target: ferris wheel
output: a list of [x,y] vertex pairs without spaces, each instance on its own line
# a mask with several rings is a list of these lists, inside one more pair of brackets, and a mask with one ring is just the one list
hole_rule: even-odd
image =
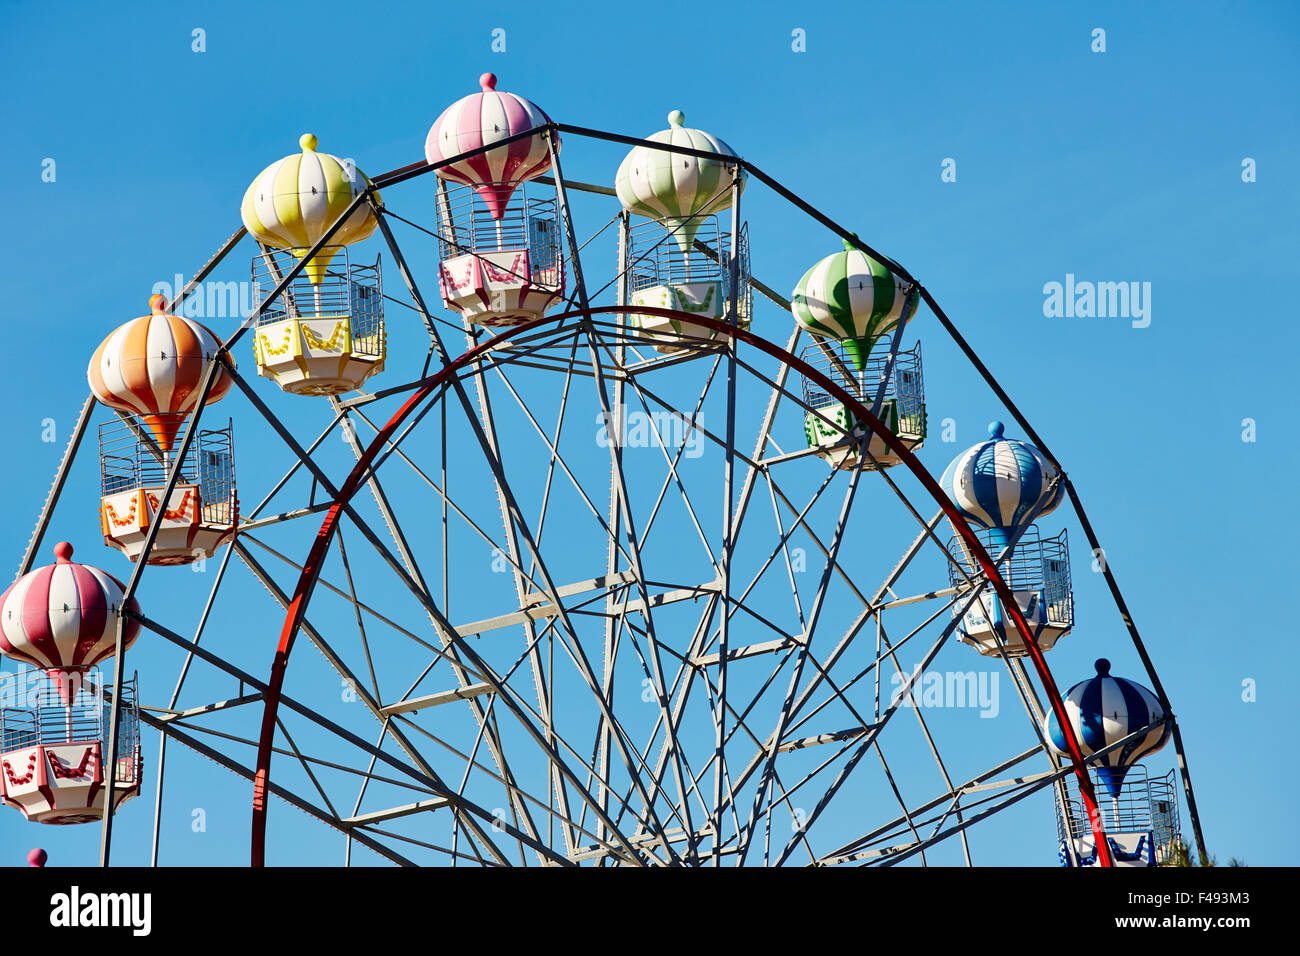
[[[295,862],[277,827],[290,807],[337,835],[340,863],[360,850],[400,865],[888,865],[975,862],[1006,820],[1038,830],[1066,865],[1153,865],[1180,839],[1180,790],[1198,849],[1205,850],[1174,713],[1110,569],[1101,567],[1117,607],[1075,608],[1065,513],[1072,510],[1090,548],[1101,549],[1067,473],[926,289],[903,268],[674,110],[667,129],[641,139],[554,122],[491,75],[437,117],[425,139],[425,159],[371,179],[314,137],[267,168],[247,188],[240,228],[172,299],[108,333],[88,368],[91,390],[13,585],[0,597],[0,652],[31,667],[36,690],[0,715],[0,796],[34,823],[100,823],[101,862],[110,862],[114,817],[149,811],[132,798],[153,789],[154,862],[179,751],[241,785],[252,864]],[[1005,411],[986,437],[931,469],[917,456],[935,447],[916,328],[971,363]],[[824,242],[766,285],[751,266],[751,248],[776,239],[765,222],[744,219],[755,194],[826,230]],[[1057,642],[1129,640],[1151,686],[1111,675],[1102,658],[1094,676],[1061,693],[1046,660]],[[185,309],[242,248],[251,262],[252,314],[224,339]],[[55,508],[82,513],[108,548],[54,546],[55,564],[38,566]],[[99,419],[99,532],[89,505],[63,493],[71,471],[96,459],[85,438]],[[604,183],[566,178],[560,161],[586,149],[623,155]],[[1180,772],[1149,776],[1141,761],[1172,740]],[[256,456],[241,458],[233,428],[261,435]],[[988,713],[987,683],[1006,685],[1004,714]],[[1024,809],[1048,795],[1058,830]]]

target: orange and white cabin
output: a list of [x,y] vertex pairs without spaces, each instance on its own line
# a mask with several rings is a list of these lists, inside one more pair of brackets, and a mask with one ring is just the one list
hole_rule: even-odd
[[233,427],[199,431],[186,455],[176,487],[164,506],[162,499],[172,461],[171,454],[158,446],[150,432],[128,421],[104,423],[100,429],[101,485],[100,521],[105,543],[121,551],[133,562],[139,559],[152,523],[160,524],[147,564],[156,565],[186,564],[212,557],[220,546],[229,542],[237,532],[239,513],[233,459]]

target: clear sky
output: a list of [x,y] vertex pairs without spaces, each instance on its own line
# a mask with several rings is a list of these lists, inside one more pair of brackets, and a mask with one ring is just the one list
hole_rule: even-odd
[[[109,329],[143,312],[153,284],[193,272],[239,224],[239,200],[254,175],[312,130],[326,151],[353,157],[370,175],[418,160],[430,122],[488,69],[559,121],[640,136],[659,129],[675,108],[907,267],[924,282],[1047,441],[1078,487],[1174,705],[1185,737],[1208,844],[1221,861],[1293,865],[1300,859],[1294,744],[1296,522],[1287,501],[1299,463],[1295,314],[1300,9],[1288,2],[752,4],[358,4],[354,3],[0,4],[0,71],[7,95],[0,172],[9,188],[0,250],[7,290],[0,307],[9,338],[0,429],[6,456],[0,547],[16,567],[82,400],[87,358]],[[1143,677],[1079,529],[1071,527],[1079,626],[1048,658],[1063,689],[1090,674],[1093,657],[1112,656],[1118,673]],[[936,474],[1000,412],[923,309],[914,326],[925,345],[932,418],[957,421],[957,444],[930,443],[922,460]],[[755,275],[784,293],[835,241],[787,206],[765,201],[749,208]],[[125,580],[129,565],[97,542],[93,441],[88,440],[52,535]],[[1049,316],[1045,286],[1068,282],[1136,282],[1144,291],[1145,318]],[[0,863],[15,864],[36,844],[64,864],[94,860],[97,828],[36,828],[10,808],[0,813]],[[229,847],[195,846],[196,859],[244,863],[248,788],[233,779],[209,786],[213,831],[229,835]],[[1023,816],[1005,854],[990,847],[992,862],[1052,864],[1056,848],[1049,804]],[[156,743],[148,741],[146,794],[122,814],[122,862],[146,861]],[[567,175],[610,184],[620,148],[584,155],[566,143]],[[304,821],[281,856],[316,861],[314,840],[329,831]],[[432,218],[427,190],[393,205],[408,218]],[[289,424],[313,436],[324,422],[295,408]],[[263,674],[280,619],[262,598],[267,614]],[[788,328],[777,315],[757,332],[783,342]],[[182,600],[153,584],[154,608]],[[1172,767],[1172,747],[1151,760],[1152,770]],[[175,840],[192,839],[183,806]],[[504,29],[505,52],[492,52],[493,30]],[[58,441],[41,441],[52,418]],[[205,782],[219,772],[198,760]],[[155,678],[169,687],[175,666]]]

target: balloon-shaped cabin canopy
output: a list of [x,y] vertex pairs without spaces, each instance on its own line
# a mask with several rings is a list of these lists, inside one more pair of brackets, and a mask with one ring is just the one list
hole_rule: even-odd
[[[94,351],[86,371],[91,390],[100,403],[127,414],[139,416],[162,452],[170,452],[182,423],[199,401],[204,373],[221,345],[211,331],[195,320],[167,313],[165,296],[155,295],[149,299],[150,313],[119,326]],[[207,399],[207,405],[220,400],[230,389],[234,380],[220,367]]]
[[[307,132],[300,137],[301,152],[289,155],[268,166],[248,187],[241,205],[241,217],[250,235],[264,246],[286,250],[299,258],[305,255],[351,207],[357,196],[370,186],[370,182],[351,160],[317,151],[317,137]],[[312,284],[318,284],[325,279],[328,266],[341,248],[365,239],[376,229],[377,221],[370,203],[363,202],[332,235],[328,244],[306,264],[304,271]],[[372,198],[378,204],[380,196],[376,192]]]
[[851,365],[858,370],[863,369],[873,348],[901,322],[904,326],[915,314],[918,300],[909,283],[846,239],[843,250],[825,257],[810,268],[798,282],[791,298],[791,310],[797,323],[816,337],[841,342]]
[[[1164,747],[1172,733],[1164,708],[1153,692],[1136,681],[1110,675],[1111,663],[1103,657],[1095,662],[1096,675],[1075,685],[1063,697],[1064,709],[1085,758],[1133,736],[1124,745],[1102,755],[1094,764],[1098,778],[1110,797],[1118,797],[1123,787],[1126,773],[1131,766]],[[1049,713],[1044,725],[1047,735],[1057,753],[1068,754],[1066,741],[1053,711]]]
[[[425,156],[430,164],[442,163],[468,152],[483,151],[437,168],[434,174],[444,180],[469,186],[481,197],[491,218],[499,220],[504,216],[510,199],[519,184],[543,175],[551,168],[551,155],[545,128],[552,122],[546,113],[532,102],[516,94],[496,91],[497,77],[490,72],[480,76],[480,92],[467,95],[446,108],[430,129],[425,140]],[[558,134],[551,135],[557,153],[561,145]],[[513,137],[520,137],[495,148],[489,148]],[[535,129],[531,135],[519,136]]]
[[[553,157],[545,130],[550,120],[540,108],[523,97],[495,90],[496,77],[486,73],[480,78],[481,92],[464,97],[446,109],[430,129],[424,148],[429,163],[443,163],[468,151],[487,150],[435,169],[439,179],[437,208],[440,236],[439,288],[444,304],[468,323],[489,327],[507,327],[539,319],[564,297],[565,269],[554,189],[530,181],[550,171]],[[551,139],[558,154],[560,142],[556,135]],[[529,132],[510,143],[502,141]]]
[[[1036,527],[1032,525],[1025,529],[1014,550],[998,567],[1038,648],[1047,652],[1072,629],[1074,609],[1067,533],[1064,529],[1056,537],[1042,537]],[[1013,621],[994,587],[987,584],[972,601],[969,591],[959,598],[952,613],[958,619],[957,638],[987,657],[1021,657],[1030,653],[1022,634]],[[955,559],[949,565],[949,580],[953,589],[965,589],[980,573],[980,567],[965,539],[955,534],[949,542],[949,552]],[[995,561],[999,555],[999,545],[992,530],[976,530],[976,536]]]
[[[34,569],[16,580],[0,597],[0,653],[14,661],[23,662],[55,676],[68,672],[83,672],[113,655],[125,588],[117,578],[97,568],[72,561],[73,547],[66,541],[54,545],[55,563]],[[140,623],[130,615],[125,620],[124,643],[129,647],[139,633]],[[133,597],[126,605],[129,612],[139,614],[139,605]]]
[[21,705],[0,707],[0,802],[21,809],[29,821],[57,824],[90,822],[102,818],[105,799],[107,735],[113,694],[121,698],[115,778],[115,807],[139,794],[141,771],[135,680],[119,681],[116,689],[99,679],[85,679],[92,666],[114,656],[119,623],[123,624],[123,645],[129,647],[139,634],[139,606],[133,598],[125,604],[128,615],[122,620],[124,587],[116,578],[97,568],[72,562],[73,546],[64,541],[54,546],[56,562],[24,574],[0,596],[0,651],[8,658],[44,670],[20,696]]
[[745,178],[736,154],[724,141],[702,130],[686,127],[684,114],[678,109],[668,115],[669,128],[646,137],[648,142],[710,154],[705,156],[675,152],[647,144],[634,147],[625,158],[617,171],[615,185],[616,194],[624,209],[631,213],[658,221],[670,233],[672,240],[684,254],[691,254],[704,217],[716,214],[731,207],[733,183],[743,193]]
[[1064,484],[1057,480],[1058,472],[1039,449],[1025,442],[1005,437],[1003,423],[996,421],[989,425],[989,439],[972,446],[954,458],[943,474],[939,484],[967,521],[975,527],[994,532],[991,539],[1000,550],[1015,532],[1030,522],[1054,511],[1064,496]]

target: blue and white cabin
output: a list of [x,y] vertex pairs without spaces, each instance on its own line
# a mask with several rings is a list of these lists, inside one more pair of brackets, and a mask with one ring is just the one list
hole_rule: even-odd
[[[1165,864],[1171,860],[1181,839],[1174,770],[1161,777],[1149,777],[1145,767],[1139,764],[1127,768],[1122,787],[1114,797],[1108,794],[1106,783],[1091,767],[1089,772],[1098,798],[1103,827],[1115,867],[1151,867]],[[1068,775],[1057,790],[1056,803],[1059,862],[1064,867],[1097,866],[1095,840],[1075,776]]]
[[[1051,538],[1042,538],[1036,526],[1030,525],[1018,541],[1012,553],[998,568],[1009,587],[1041,650],[1051,649],[1073,627],[1073,600],[1066,530]],[[953,616],[961,615],[957,630],[958,639],[990,657],[999,657],[1004,649],[1008,657],[1021,657],[1028,653],[1021,635],[993,587],[987,584],[967,608],[968,594],[958,596]],[[958,561],[949,565],[949,581],[953,588],[969,587],[968,581],[976,578],[979,568],[961,536],[951,538],[949,551]],[[977,529],[975,533],[993,560],[997,561],[1003,548],[1002,531]]]

